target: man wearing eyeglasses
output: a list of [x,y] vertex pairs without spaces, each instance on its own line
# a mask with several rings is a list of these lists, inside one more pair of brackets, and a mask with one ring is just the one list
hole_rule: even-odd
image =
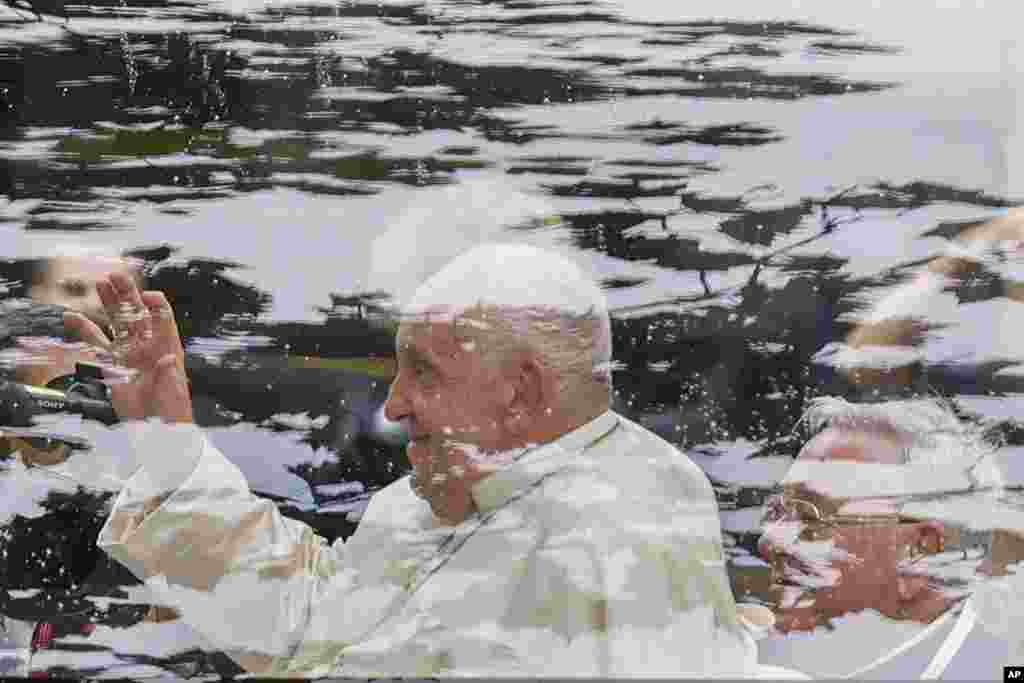
[[1011,641],[971,627],[978,611],[969,600],[989,576],[1005,574],[1009,565],[1024,558],[1024,544],[1019,527],[991,528],[989,511],[999,507],[999,470],[992,465],[991,449],[978,431],[962,424],[943,404],[926,401],[857,406],[838,399],[820,399],[804,418],[816,434],[805,446],[782,483],[782,493],[767,502],[758,549],[773,571],[768,599],[776,611],[776,633],[761,642],[762,662],[791,667],[816,677],[888,679],[931,678],[944,674],[950,678],[988,679],[1001,677],[1003,665],[1015,664]]

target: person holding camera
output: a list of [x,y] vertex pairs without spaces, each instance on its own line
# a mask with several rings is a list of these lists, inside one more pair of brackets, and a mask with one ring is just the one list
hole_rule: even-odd
[[[30,675],[53,665],[73,664],[74,654],[51,651],[59,639],[69,635],[92,636],[97,625],[87,618],[94,611],[83,587],[100,578],[94,575],[108,564],[95,544],[104,500],[119,489],[121,478],[109,449],[117,439],[103,438],[105,430],[84,422],[78,428],[88,439],[38,428],[39,414],[71,409],[72,402],[86,418],[112,422],[107,389],[98,375],[86,373],[82,365],[101,361],[102,353],[87,344],[67,341],[63,313],[72,310],[99,327],[109,330],[111,321],[95,290],[98,281],[115,272],[141,285],[143,277],[140,261],[105,250],[88,249],[65,245],[46,258],[28,262],[27,298],[0,301],[0,348],[16,361],[7,381],[0,377],[0,542],[5,561],[0,576],[0,649],[18,654],[8,660],[14,673]],[[143,620],[157,622],[173,621],[178,616],[166,607],[152,606]],[[11,598],[6,589],[39,588],[33,599]]]
[[[65,391],[75,378],[78,363],[94,363],[97,359],[96,351],[83,344],[63,343],[64,327],[59,310],[77,311],[99,326],[109,329],[110,321],[96,291],[96,282],[111,273],[120,273],[143,285],[142,272],[139,261],[102,250],[65,246],[56,250],[51,256],[31,262],[28,274],[27,302],[9,302],[3,310],[0,328],[8,328],[3,335],[22,357],[16,366],[13,378],[19,384]],[[67,445],[55,439],[47,443],[40,439],[11,436],[0,446],[29,466],[52,466],[64,461],[71,452]],[[31,401],[24,401],[20,411],[10,404],[16,401],[9,399],[0,408],[0,423],[12,427],[28,427]],[[19,324],[11,322],[16,318],[26,318]]]

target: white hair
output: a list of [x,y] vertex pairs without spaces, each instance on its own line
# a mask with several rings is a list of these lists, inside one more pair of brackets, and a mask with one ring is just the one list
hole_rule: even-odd
[[457,314],[482,304],[504,308],[550,307],[567,315],[607,315],[607,304],[603,293],[593,280],[585,275],[577,265],[564,257],[526,244],[506,243],[493,243],[478,246],[463,252],[422,284],[406,307],[412,313],[431,307],[442,306]]
[[524,244],[500,243],[480,245],[462,253],[425,282],[416,292],[403,313],[417,319],[426,316],[432,321],[451,321],[458,334],[482,345],[481,354],[500,357],[518,347],[536,352],[545,364],[557,372],[563,400],[591,404],[600,394],[606,408],[610,398],[611,330],[605,295],[596,283],[571,261],[559,255]]
[[997,446],[990,442],[985,428],[960,419],[949,404],[939,399],[921,399],[872,403],[853,403],[837,397],[817,397],[811,401],[801,420],[812,435],[827,428],[895,435],[908,446],[905,451],[908,464],[958,466],[964,471],[972,470],[975,478],[987,485],[997,485],[1002,479],[999,469],[991,458]]

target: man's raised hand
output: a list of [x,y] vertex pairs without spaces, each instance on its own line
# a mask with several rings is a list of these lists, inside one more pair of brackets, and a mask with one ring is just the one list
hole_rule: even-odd
[[110,388],[114,409],[122,420],[144,419],[157,416],[167,422],[193,422],[192,407],[184,367],[184,354],[172,308],[163,294],[158,291],[140,292],[134,280],[123,273],[113,273],[97,283],[97,291],[111,324],[113,339],[109,338],[96,324],[81,314],[69,312],[64,317],[65,326],[84,341],[110,351],[117,365],[104,367],[104,374]]

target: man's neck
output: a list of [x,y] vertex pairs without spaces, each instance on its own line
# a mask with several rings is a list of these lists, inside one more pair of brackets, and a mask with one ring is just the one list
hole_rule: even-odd
[[[530,430],[526,436],[508,440],[503,450],[513,450],[550,443],[589,423],[608,410],[607,406],[590,414],[585,414],[572,420],[567,420],[564,415],[552,413]],[[473,481],[466,479],[464,489],[458,493],[458,504],[449,506],[442,516],[431,505],[434,528],[456,526],[478,512],[471,493]],[[482,480],[494,473],[482,475],[477,481]]]

